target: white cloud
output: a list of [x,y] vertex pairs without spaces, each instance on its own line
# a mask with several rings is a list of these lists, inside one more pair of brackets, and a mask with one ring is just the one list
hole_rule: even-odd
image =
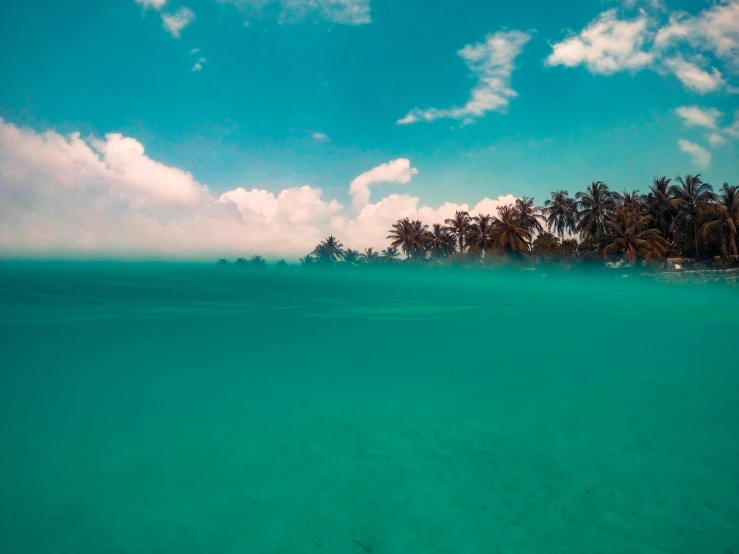
[[731,126],[724,129],[725,133],[734,138],[739,138],[739,109],[734,112],[734,121]]
[[710,72],[706,71],[696,64],[685,60],[682,56],[665,59],[665,64],[683,84],[688,89],[699,94],[703,94],[716,91],[724,86],[725,82],[720,71],[712,67]]
[[165,30],[175,38],[179,38],[182,30],[189,25],[195,20],[195,13],[190,9],[186,7],[183,7],[173,13],[169,14],[162,14],[162,23]]
[[126,255],[170,255],[180,257],[193,257],[256,253],[280,255],[299,255],[311,250],[328,227],[328,218],[341,207],[337,201],[321,201],[321,190],[309,187],[289,189],[275,195],[267,191],[246,191],[238,189],[216,197],[189,173],[153,160],[146,155],[143,146],[134,139],[112,134],[101,140],[84,140],[77,134],[63,136],[55,132],[37,133],[0,121],[0,251],[6,253],[46,254],[75,256],[92,253]]
[[609,75],[619,71],[641,69],[653,62],[653,55],[644,48],[650,34],[650,22],[646,12],[641,11],[637,19],[623,20],[618,18],[616,8],[602,13],[588,26],[578,34],[553,45],[552,50],[546,61],[549,66],[562,65],[568,67],[584,65],[593,73]]
[[723,116],[722,112],[715,108],[702,108],[698,106],[681,106],[674,111],[681,117],[688,126],[695,126],[704,127],[710,129],[717,129],[717,121]]
[[515,31],[500,31],[487,36],[485,42],[465,46],[457,53],[466,63],[478,81],[471,93],[471,97],[465,106],[441,109],[433,108],[423,110],[416,107],[397,122],[400,126],[423,121],[428,122],[443,118],[462,119],[464,124],[468,124],[491,111],[505,112],[509,103],[517,94],[511,87],[511,76],[515,67],[514,62],[531,36],[528,32]]
[[198,72],[202,71],[203,67],[207,63],[207,59],[203,57],[200,57],[194,64],[191,69],[192,72]]
[[602,13],[579,33],[553,45],[552,50],[546,61],[548,65],[572,67],[583,65],[592,73],[608,75],[621,71],[636,71],[647,67],[663,75],[674,74],[688,91],[701,94],[723,91],[732,93],[738,90],[728,84],[721,70],[713,66],[712,61],[700,52],[710,52],[726,63],[729,71],[739,71],[739,0],[723,0],[694,16],[681,12],[671,14],[667,23],[660,28],[659,6],[646,0],[625,0],[621,3],[628,9],[648,3],[653,10],[649,13],[641,7],[638,17],[631,19],[621,19],[616,8]]
[[281,23],[296,23],[311,17],[319,17],[334,23],[352,25],[361,25],[371,23],[371,17],[370,0],[217,0],[221,3],[232,4],[244,11],[260,11],[270,6],[279,5],[279,19]]
[[384,183],[389,183],[406,184],[418,173],[417,169],[412,167],[409,159],[401,158],[376,167],[358,176],[351,182],[349,191],[352,198],[353,208],[358,212],[369,203],[370,197],[370,188],[373,184]]
[[692,163],[702,169],[706,169],[710,165],[712,157],[711,153],[708,150],[701,146],[685,139],[679,139],[678,144],[681,151],[688,154],[690,156]]
[[[77,133],[65,136],[53,131],[41,133],[0,121],[0,255],[30,255],[63,257],[106,256],[170,256],[180,258],[208,258],[245,256],[257,253],[272,257],[295,257],[307,254],[327,235],[334,231],[346,246],[386,248],[389,226],[401,217],[419,218],[430,224],[452,216],[457,209],[468,209],[467,205],[447,202],[437,209],[421,205],[419,198],[406,195],[391,195],[373,204],[366,204],[356,217],[341,216],[342,205],[336,200],[323,198],[321,189],[310,186],[293,187],[278,192],[240,187],[216,195],[187,172],[149,158],[142,144],[132,138],[110,133],[103,139],[84,139]],[[416,174],[410,164],[395,161],[365,174],[361,181],[368,185],[379,180],[402,183]],[[475,212],[493,213],[498,205],[515,201],[511,195],[497,200],[484,199],[471,209]]]
[[190,55],[194,55],[200,52],[200,48],[194,48],[190,51]]
[[392,194],[373,204],[366,204],[354,220],[343,216],[335,216],[331,222],[332,233],[340,237],[345,246],[360,250],[369,247],[375,247],[388,244],[386,237],[392,224],[401,218],[419,219],[430,226],[435,223],[443,223],[445,219],[453,217],[457,210],[468,211],[473,214],[489,214],[496,215],[497,206],[515,203],[515,197],[511,195],[501,196],[496,200],[485,198],[471,208],[466,204],[447,202],[437,209],[420,205],[420,200],[417,196]]
[[315,132],[311,134],[311,138],[318,142],[326,142],[330,140],[328,136],[324,133],[320,132]]
[[700,12],[696,15],[691,15],[685,12],[678,12],[670,15],[669,22],[657,32],[654,42],[655,48],[666,49],[686,44],[703,51],[709,51],[726,62],[728,69],[735,73],[739,71],[739,0],[720,0],[710,7]]
[[147,9],[151,8],[156,10],[160,10],[164,7],[168,0],[134,0],[134,2],[142,6]]
[[[701,127],[711,131],[707,136],[707,140],[711,146],[718,146],[724,144],[728,138],[730,139],[739,138],[739,109],[735,113],[735,119],[732,125],[721,129],[719,123],[725,114],[715,108],[704,108],[697,106],[681,106],[674,111],[682,118],[684,123],[689,127]],[[694,145],[687,147],[695,151]]]
[[621,0],[621,4],[628,9],[633,9],[639,7],[645,6],[654,10],[666,10],[666,3],[662,0]]
[[269,222],[281,218],[292,224],[296,225],[313,223],[324,220],[339,211],[342,207],[335,199],[327,202],[322,199],[320,190],[309,186],[286,189],[276,195],[265,190],[255,189],[248,191],[241,187],[223,194],[219,198],[217,202],[221,204],[234,204],[244,217],[249,217],[253,214],[257,214]]

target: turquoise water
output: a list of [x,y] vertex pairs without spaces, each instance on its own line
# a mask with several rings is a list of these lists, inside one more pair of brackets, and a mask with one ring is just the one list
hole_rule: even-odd
[[739,553],[739,290],[727,287],[687,286],[591,275],[434,271],[317,273],[298,269],[255,273],[197,265],[5,263],[0,264],[0,539],[5,553],[135,554],[174,553],[507,553]]

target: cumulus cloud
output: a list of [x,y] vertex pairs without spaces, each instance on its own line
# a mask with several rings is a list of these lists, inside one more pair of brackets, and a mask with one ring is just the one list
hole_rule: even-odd
[[156,10],[160,10],[164,7],[168,0],[134,0],[134,2],[142,6],[147,9],[151,8]]
[[723,116],[722,112],[715,108],[702,108],[698,106],[683,106],[676,109],[676,112],[688,126],[693,126],[704,127],[710,129],[716,129],[718,120]]
[[311,17],[319,17],[334,23],[352,25],[362,25],[371,23],[370,0],[217,0],[221,3],[232,4],[244,11],[251,11],[258,12],[273,6],[278,6],[279,18],[280,23],[296,23]]
[[[325,199],[320,188],[302,185],[277,192],[256,188],[239,187],[216,195],[190,173],[149,158],[143,145],[133,138],[111,133],[100,139],[23,129],[0,120],[0,255],[47,255],[74,257],[93,255],[118,256],[170,256],[180,258],[242,257],[253,254],[296,258],[310,252],[321,239],[333,232],[350,248],[384,247],[390,225],[403,216],[418,218],[430,224],[452,216],[457,209],[470,209],[467,205],[448,202],[437,209],[421,205],[418,197],[394,194],[365,206],[354,216],[342,215],[343,206],[335,199]],[[406,183],[415,173],[409,161],[394,161],[363,174],[353,181],[367,188],[376,182]],[[498,205],[515,201],[511,195],[497,200],[484,199],[472,208],[473,212],[494,213]]]
[[311,138],[318,142],[327,142],[330,140],[328,136],[324,133],[320,132],[314,132],[312,133],[311,134]]
[[545,62],[551,66],[562,65],[568,67],[584,65],[593,73],[609,75],[619,71],[640,69],[653,62],[653,56],[645,47],[650,31],[650,22],[646,12],[642,11],[636,19],[619,19],[615,8],[602,13],[589,25],[579,33],[553,45],[552,52]]
[[500,31],[487,36],[484,42],[466,46],[457,53],[465,62],[477,79],[477,83],[473,89],[469,100],[463,107],[421,109],[415,108],[396,122],[401,125],[432,121],[443,118],[462,119],[465,123],[469,123],[491,111],[505,112],[509,103],[517,94],[511,87],[511,76],[515,66],[515,61],[531,37],[530,33],[515,31]]
[[683,139],[678,139],[678,145],[681,151],[688,154],[693,164],[702,169],[706,169],[710,165],[712,157],[711,153],[703,147],[693,142]]
[[181,31],[195,20],[195,13],[190,9],[186,7],[183,7],[173,13],[169,14],[162,14],[162,24],[165,30],[174,38],[180,38]]
[[401,158],[378,166],[360,175],[351,182],[349,191],[352,198],[353,207],[356,211],[360,211],[369,203],[370,197],[370,187],[375,184],[384,183],[389,183],[406,184],[418,173],[417,169],[412,167],[409,159]]
[[320,189],[305,187],[285,190],[278,194],[237,189],[216,197],[189,173],[148,158],[141,143],[132,138],[111,134],[100,140],[81,138],[79,134],[64,136],[52,131],[40,133],[0,121],[0,251],[6,253],[32,253],[62,255],[78,255],[101,253],[127,255],[169,255],[181,257],[196,257],[257,252],[276,255],[296,255],[308,251],[321,239],[329,217],[341,208],[337,201],[322,201]]
[[257,189],[247,190],[241,187],[222,194],[217,201],[220,204],[233,204],[245,218],[249,218],[256,214],[267,222],[282,219],[291,224],[309,224],[326,219],[343,208],[336,200],[324,201],[320,190],[309,186],[286,189],[277,194],[265,190]]

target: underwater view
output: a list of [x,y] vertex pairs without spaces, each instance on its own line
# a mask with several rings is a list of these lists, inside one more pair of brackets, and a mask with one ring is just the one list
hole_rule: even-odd
[[726,554],[739,552],[739,362],[739,295],[736,287],[659,282],[604,272],[406,270],[310,271],[299,268],[238,271],[209,264],[13,262],[0,262],[0,534],[3,552],[17,554],[292,553],[681,553]]

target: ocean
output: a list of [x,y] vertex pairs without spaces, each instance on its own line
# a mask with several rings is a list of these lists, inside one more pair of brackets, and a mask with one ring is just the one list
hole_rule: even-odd
[[684,285],[610,273],[437,269],[313,271],[295,268],[248,271],[205,264],[94,262],[5,262],[0,263],[0,551],[10,554],[156,554],[160,553],[289,554],[426,554],[659,553],[739,554],[739,289],[718,285]]

